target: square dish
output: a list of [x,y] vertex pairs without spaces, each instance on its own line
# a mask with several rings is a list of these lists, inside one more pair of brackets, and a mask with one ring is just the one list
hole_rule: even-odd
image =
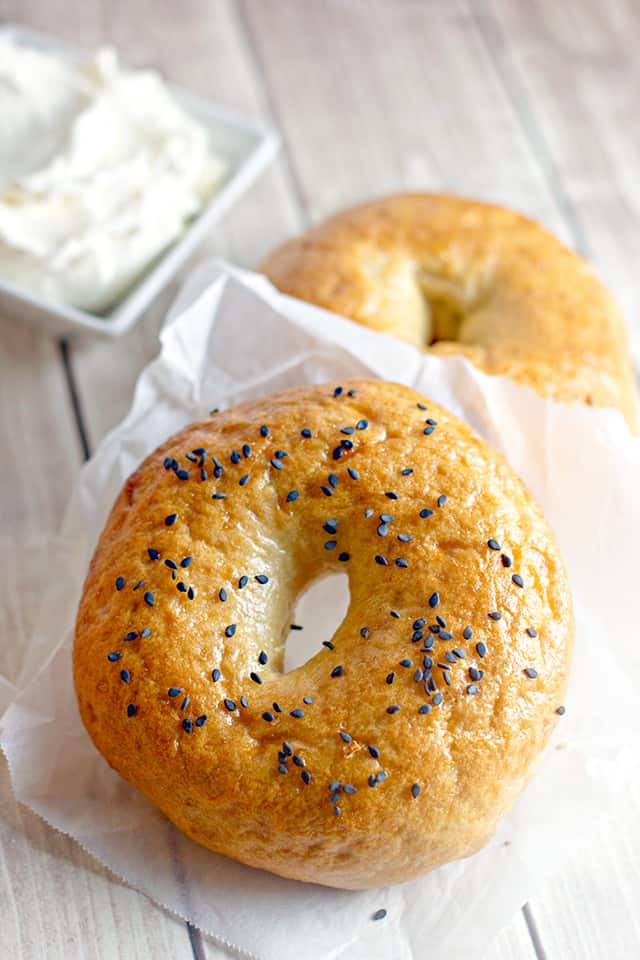
[[[85,331],[111,337],[120,336],[132,327],[229,208],[248,188],[274,157],[279,147],[279,139],[275,131],[226,111],[209,101],[173,85],[167,85],[181,106],[208,130],[216,153],[222,158],[227,168],[221,185],[198,215],[188,223],[181,236],[154,260],[129,290],[112,309],[103,314],[95,314],[61,303],[52,302],[27,292],[0,278],[0,309],[4,315],[43,327],[56,335],[66,335]],[[73,59],[81,54],[52,38],[15,25],[0,26],[0,35],[11,37],[18,44],[41,50],[62,53]]]

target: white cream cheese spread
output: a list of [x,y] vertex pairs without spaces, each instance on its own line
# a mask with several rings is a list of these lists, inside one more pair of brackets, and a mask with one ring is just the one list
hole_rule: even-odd
[[156,73],[121,69],[114,50],[103,49],[82,61],[21,45],[8,38],[0,38],[0,277],[39,297],[99,313],[108,310],[161,252],[181,235],[187,223],[200,212],[221,183],[226,168],[214,152],[205,128],[186,113]]

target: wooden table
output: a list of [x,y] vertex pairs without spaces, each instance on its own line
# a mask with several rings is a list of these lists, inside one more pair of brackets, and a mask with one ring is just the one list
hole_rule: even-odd
[[[504,202],[535,216],[595,261],[618,295],[630,319],[636,322],[640,298],[635,245],[640,235],[640,96],[640,4],[633,0],[181,0],[0,0],[0,17],[24,23],[78,45],[114,44],[130,64],[158,66],[168,78],[244,113],[270,121],[283,131],[284,148],[278,162],[228,215],[206,248],[244,265],[255,265],[270,248],[301,228],[352,201],[400,189],[447,189]],[[38,593],[50,573],[43,544],[55,531],[78,467],[127,410],[137,374],[158,349],[157,333],[175,285],[129,335],[116,342],[61,343],[42,333],[0,319],[0,414],[2,449],[0,552],[0,672],[16,672]],[[226,958],[213,942],[112,878],[73,842],[53,831],[13,800],[3,760],[0,773],[0,943],[3,955],[22,958]],[[640,916],[635,897],[640,891],[640,800],[630,795],[628,817],[599,845],[575,861],[506,925],[486,959],[619,960],[640,956]]]

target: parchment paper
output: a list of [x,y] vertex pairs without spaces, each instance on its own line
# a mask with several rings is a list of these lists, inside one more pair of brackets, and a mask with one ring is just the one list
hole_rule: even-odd
[[[210,261],[200,267],[178,299],[162,335],[162,354],[141,373],[130,414],[104,440],[79,477],[58,542],[48,544],[51,576],[38,625],[17,676],[0,679],[6,699],[19,691],[4,716],[2,739],[17,796],[57,828],[70,834],[120,877],[223,942],[262,960],[465,958],[481,956],[491,939],[529,897],[585,843],[595,843],[624,795],[625,784],[638,776],[640,646],[637,627],[640,449],[617,412],[556,405],[504,379],[486,377],[461,358],[428,357],[409,346],[278,294],[263,278]],[[504,453],[528,483],[555,530],[570,573],[577,617],[576,652],[566,711],[538,775],[481,854],[404,885],[354,894],[282,880],[203,850],[185,838],[113,772],[93,748],[79,720],[71,681],[70,644],[76,606],[91,551],[122,481],[157,444],[186,423],[220,407],[299,383],[338,380],[357,374],[405,382],[458,413]],[[324,605],[318,600],[304,613],[322,629]],[[385,920],[372,922],[372,913],[383,906],[389,912]]]

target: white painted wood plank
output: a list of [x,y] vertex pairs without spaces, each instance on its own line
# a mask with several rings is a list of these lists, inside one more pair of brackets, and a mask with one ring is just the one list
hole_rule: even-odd
[[470,5],[462,1],[416,3],[412,0],[351,0],[328,0],[314,5],[288,0],[241,0],[241,5],[270,88],[274,109],[285,135],[302,195],[314,221],[359,200],[402,190],[447,190],[505,203],[538,218],[566,238],[566,227],[485,47],[479,35]]
[[574,223],[574,236],[617,294],[634,334],[636,358],[640,359],[640,292],[636,255],[640,226],[640,129],[638,122],[640,79],[637,52],[640,36],[640,5],[634,0],[611,0],[607,3],[579,0],[557,3],[552,0],[534,0],[525,4],[512,0],[496,0],[486,8],[484,20],[492,34],[513,99],[526,111],[525,122],[548,156],[548,171],[565,197]]

